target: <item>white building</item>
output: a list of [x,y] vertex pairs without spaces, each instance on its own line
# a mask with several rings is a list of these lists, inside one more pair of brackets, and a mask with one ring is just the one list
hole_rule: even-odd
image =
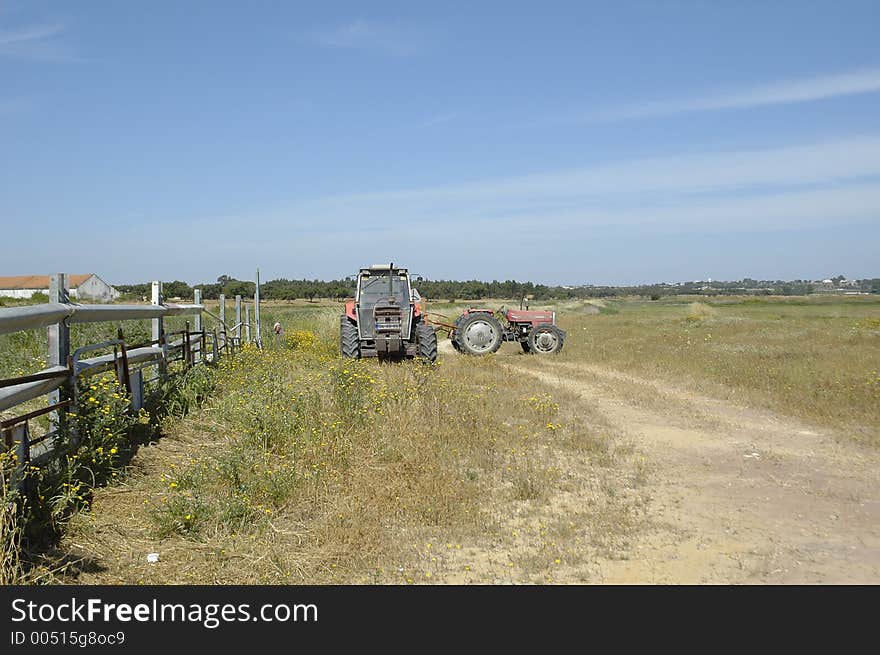
[[[115,300],[119,297],[120,292],[96,275],[96,274],[69,275],[70,298],[107,302]],[[16,298],[30,298],[36,293],[49,294],[49,275],[33,275],[31,276],[0,276],[0,296]]]

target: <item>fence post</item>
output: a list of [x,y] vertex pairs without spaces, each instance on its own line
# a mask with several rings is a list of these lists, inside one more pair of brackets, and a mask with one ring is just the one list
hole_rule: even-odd
[[[116,369],[117,379],[120,384],[130,396],[132,392],[131,377],[127,354],[127,349],[124,340],[123,328],[119,327],[117,333],[117,338],[121,343],[119,346],[119,355],[116,362]],[[116,346],[114,346],[114,355],[116,355]]]
[[250,310],[249,306],[245,305],[245,338],[247,343],[251,343],[251,329],[250,314]]
[[184,370],[188,370],[193,364],[192,357],[192,353],[190,339],[190,322],[186,320],[183,337],[182,350],[184,365]]
[[[70,366],[70,329],[65,320],[47,328],[48,350],[47,363],[49,367],[58,366]],[[50,276],[49,297],[49,302],[56,303],[69,303],[69,276],[65,273],[55,273]],[[63,386],[48,395],[48,404],[53,405],[72,397],[72,386],[75,382],[72,377],[67,380]],[[66,426],[66,410],[50,412],[50,424],[53,430],[57,430],[59,435]]]
[[[198,346],[194,352],[194,362],[197,363],[201,361],[202,357],[202,345],[204,342],[204,338],[200,337],[197,341]],[[202,317],[200,312],[194,316],[194,328],[195,332],[202,332]],[[202,303],[202,289],[194,289],[194,304],[199,305]]]
[[226,322],[226,315],[225,294],[219,294],[219,306],[220,328],[220,334],[222,341],[221,348],[225,348],[227,343]]
[[[162,349],[162,356],[159,363],[159,372],[164,378],[167,368],[167,354],[164,333],[163,317],[152,318],[152,340],[157,342],[156,345]],[[163,300],[162,295],[162,285],[161,281],[152,281],[152,305],[161,305]]]
[[259,270],[257,267],[256,274],[255,297],[255,317],[256,339],[257,347],[262,349],[261,329],[260,308],[260,281]]
[[235,324],[236,322],[235,335],[236,344],[240,349],[241,345],[241,340],[242,330],[241,326],[242,318],[242,299],[241,295],[235,295]]
[[131,406],[134,411],[138,411],[143,407],[144,401],[144,394],[143,377],[141,369],[130,373],[131,395]]

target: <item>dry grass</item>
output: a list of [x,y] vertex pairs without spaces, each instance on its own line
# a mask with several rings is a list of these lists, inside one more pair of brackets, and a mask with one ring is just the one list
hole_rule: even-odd
[[[227,361],[217,380],[217,394],[197,412],[166,422],[162,441],[139,452],[125,481],[95,494],[93,510],[76,516],[62,548],[65,559],[80,562],[59,579],[89,583],[515,583],[594,581],[596,558],[623,559],[646,521],[653,466],[607,426],[582,397],[517,373],[507,364],[531,361],[508,344],[499,357],[473,358],[449,355],[434,369],[417,363],[344,362],[336,354],[337,307],[280,305],[266,307],[264,322],[281,321],[286,342]],[[560,315],[569,336],[559,364],[595,364],[696,388],[702,391],[833,425],[866,441],[877,439],[880,304],[862,301],[783,303],[676,301],[606,301],[592,317],[573,305]],[[145,561],[149,552],[160,553],[159,564]],[[440,312],[452,315],[456,307],[440,305]],[[645,395],[632,383],[632,399]]]

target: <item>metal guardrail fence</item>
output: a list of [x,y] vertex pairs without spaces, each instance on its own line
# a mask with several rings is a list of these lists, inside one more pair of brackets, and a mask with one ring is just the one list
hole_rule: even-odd
[[0,334],[40,328],[63,322],[68,324],[162,318],[174,316],[195,314],[204,311],[204,305],[83,305],[68,303],[57,303],[51,302],[46,304],[6,308],[0,308]]
[[[0,412],[49,394],[46,407],[11,418],[0,419],[1,446],[17,451],[17,470],[14,477],[21,483],[25,469],[36,456],[52,456],[55,439],[66,422],[66,410],[77,405],[77,379],[114,370],[119,384],[131,395],[131,410],[138,411],[144,402],[144,368],[154,367],[158,374],[152,379],[160,379],[167,374],[169,362],[182,361],[185,369],[201,363],[216,363],[223,353],[229,354],[242,345],[241,296],[235,298],[237,324],[230,329],[225,321],[225,297],[221,295],[219,317],[207,311],[201,300],[201,291],[197,289],[193,305],[163,304],[161,282],[152,282],[152,305],[83,305],[70,302],[68,276],[60,273],[50,277],[50,302],[44,304],[0,309],[0,335],[48,327],[48,367],[36,373],[0,381]],[[108,322],[152,319],[152,339],[148,343],[127,345],[120,327],[116,339],[84,346],[70,353],[70,325],[74,323]],[[29,420],[50,413],[51,429],[47,434],[31,439],[29,431]],[[163,318],[188,315],[194,316],[193,330],[188,321],[183,331],[165,332]],[[202,312],[217,318],[219,330],[208,331],[202,328]],[[112,348],[114,352],[89,358],[81,358],[86,353]],[[259,296],[255,295],[255,310],[259,317]],[[246,330],[250,342],[249,311]]]

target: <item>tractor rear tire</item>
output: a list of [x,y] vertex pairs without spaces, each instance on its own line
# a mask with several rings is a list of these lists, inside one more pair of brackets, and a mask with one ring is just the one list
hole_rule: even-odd
[[437,336],[435,331],[430,325],[423,323],[419,323],[416,327],[416,334],[418,349],[418,357],[432,364],[436,361],[438,352],[437,343]]
[[484,355],[496,352],[502,344],[504,331],[498,320],[491,314],[480,312],[476,312],[467,315],[458,323],[455,336],[460,352],[470,355]]
[[340,346],[342,357],[350,359],[361,359],[360,340],[358,334],[357,326],[346,315],[342,315],[340,323]]
[[528,346],[531,353],[542,355],[558,353],[562,349],[564,341],[564,336],[561,330],[553,325],[542,325],[532,329],[529,334],[528,339]]

